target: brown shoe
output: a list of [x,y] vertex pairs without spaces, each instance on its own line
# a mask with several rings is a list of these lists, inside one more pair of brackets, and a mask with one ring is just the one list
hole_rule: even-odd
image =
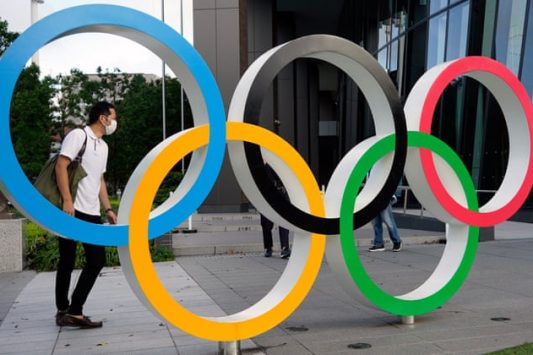
[[84,329],[93,328],[97,328],[102,327],[103,324],[102,321],[91,321],[89,317],[85,316],[82,317],[84,318],[78,318],[74,316],[69,314],[65,314],[59,321],[59,325],[61,326],[78,327]]
[[57,326],[61,326],[60,321],[63,316],[67,314],[67,310],[63,311],[58,310],[55,316],[56,324]]

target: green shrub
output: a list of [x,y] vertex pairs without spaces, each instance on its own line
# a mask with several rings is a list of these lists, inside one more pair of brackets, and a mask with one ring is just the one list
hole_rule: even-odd
[[180,183],[184,175],[179,171],[170,171],[163,181],[156,194],[154,201],[154,207],[158,206],[167,200],[167,199],[172,191],[173,193]]
[[154,240],[150,241],[150,250],[153,263],[154,262],[159,262],[170,261],[175,260],[175,256],[172,249],[164,246],[156,245],[155,246]]
[[[26,252],[26,260],[29,268],[38,271],[55,271],[59,257],[59,253],[57,243],[57,238],[35,224],[30,222],[26,227],[26,241],[27,245]],[[175,256],[170,248],[155,245],[153,241],[150,241],[150,249],[153,262],[170,261],[174,260]],[[116,266],[120,265],[119,261],[118,252],[116,247],[106,247],[106,266]],[[83,268],[85,260],[83,248],[80,242],[77,246],[77,252],[75,264],[75,268]]]

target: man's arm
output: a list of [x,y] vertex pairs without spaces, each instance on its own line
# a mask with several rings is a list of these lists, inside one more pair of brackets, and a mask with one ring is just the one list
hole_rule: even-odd
[[74,217],[74,207],[71,193],[69,185],[69,180],[67,168],[71,162],[70,159],[62,155],[60,155],[57,160],[55,168],[56,178],[57,183],[59,191],[63,201],[62,208],[64,212]]
[[116,224],[117,222],[117,217],[113,210],[112,211],[107,191],[106,183],[104,178],[102,174],[101,179],[101,183],[100,187],[99,196],[101,202],[106,212],[106,216],[110,224]]

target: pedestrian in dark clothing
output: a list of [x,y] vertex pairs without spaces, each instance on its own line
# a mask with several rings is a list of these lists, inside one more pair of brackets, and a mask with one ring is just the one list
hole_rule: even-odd
[[[264,248],[265,250],[264,257],[272,257],[272,252],[273,242],[272,231],[274,223],[265,217],[266,216],[260,215],[263,237]],[[286,259],[290,257],[291,253],[291,249],[289,245],[289,231],[281,226],[279,226],[279,231],[281,251],[281,258]],[[280,178],[268,164],[265,164],[266,171],[270,179],[273,183],[277,190],[288,200],[288,195],[285,188],[282,183]]]

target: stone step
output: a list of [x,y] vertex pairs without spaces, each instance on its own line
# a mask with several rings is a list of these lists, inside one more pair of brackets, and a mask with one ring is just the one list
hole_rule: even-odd
[[196,213],[191,216],[193,222],[212,222],[233,221],[251,221],[260,220],[260,214],[251,212],[249,213]]
[[[194,234],[187,234],[181,233],[172,235],[172,248],[176,256],[198,256],[221,255],[243,254],[252,253],[262,253],[264,250],[262,242],[262,234],[260,230],[258,231],[237,231],[229,233],[221,233],[201,232]],[[407,233],[401,235],[404,247],[408,248],[409,245],[428,244],[442,243],[444,240],[444,234],[438,233],[426,233],[418,231],[406,231]],[[356,242],[357,246],[366,250],[371,244],[373,231],[368,227],[358,231],[359,233]],[[274,255],[279,254],[279,235],[276,229],[273,231],[274,251]],[[386,237],[385,244],[386,248],[391,249],[392,247],[390,240]],[[292,233],[290,233],[290,239],[292,245]]]
[[[260,215],[256,213],[249,213],[205,214],[195,214],[191,216],[191,222],[192,228],[198,232],[206,232],[210,233],[221,232],[260,231],[261,231],[260,219]],[[175,229],[174,232],[180,232],[189,229],[189,220],[186,220]]]

